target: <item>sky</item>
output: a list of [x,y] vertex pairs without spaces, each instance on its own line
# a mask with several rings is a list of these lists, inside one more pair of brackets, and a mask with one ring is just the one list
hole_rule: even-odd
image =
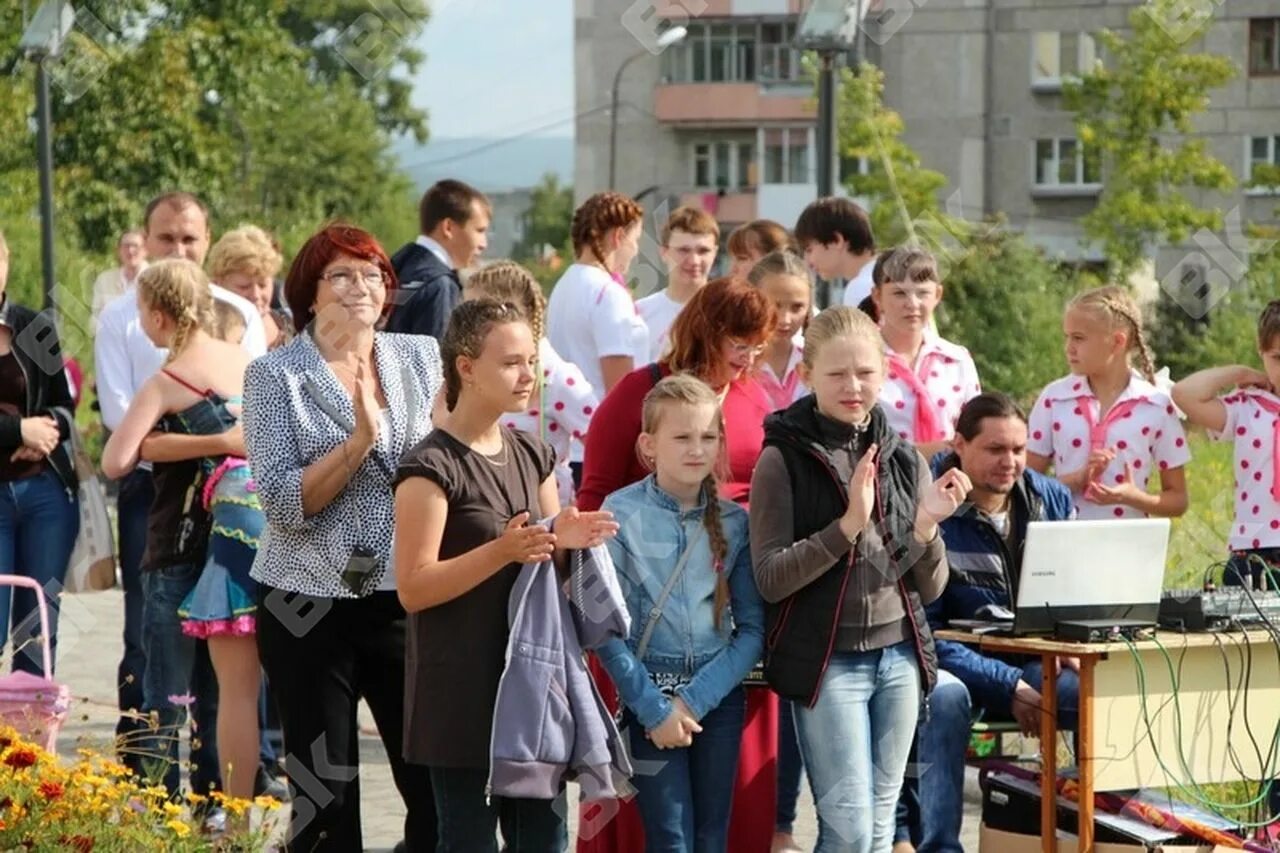
[[413,102],[430,110],[429,129],[435,139],[466,137],[503,137],[552,125],[536,135],[571,137],[573,132],[573,0],[432,0],[432,14],[418,42],[427,57],[416,76]]

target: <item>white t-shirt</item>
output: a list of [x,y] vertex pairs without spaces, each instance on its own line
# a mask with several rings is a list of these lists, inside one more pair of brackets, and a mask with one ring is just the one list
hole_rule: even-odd
[[666,288],[636,301],[636,309],[647,326],[649,339],[648,361],[657,362],[668,348],[670,329],[676,317],[684,307],[684,303],[677,302],[668,296]]
[[606,392],[599,359],[612,356],[633,357],[637,368],[649,362],[648,331],[627,288],[598,267],[575,263],[569,267],[554,287],[549,300],[547,315],[547,338],[557,353],[578,367],[591,385],[603,397]]
[[875,257],[865,263],[856,276],[847,283],[843,296],[843,305],[858,308],[863,300],[870,296],[873,286],[872,274],[875,266]]

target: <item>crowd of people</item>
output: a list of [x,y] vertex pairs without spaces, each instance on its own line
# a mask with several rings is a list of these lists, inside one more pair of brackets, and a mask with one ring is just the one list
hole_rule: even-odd
[[[1028,413],[982,383],[967,348],[939,336],[934,316],[945,290],[935,258],[916,246],[877,248],[866,213],[845,198],[814,201],[793,227],[752,221],[727,237],[728,275],[714,279],[722,234],[709,213],[681,207],[658,229],[667,286],[637,301],[627,285],[645,214],[637,201],[610,191],[587,198],[572,219],[574,259],[546,298],[532,274],[513,261],[484,262],[489,202],[465,183],[441,180],[421,199],[419,238],[391,254],[355,224],[326,224],[297,249],[281,285],[282,252],[264,229],[244,224],[211,245],[210,214],[196,196],[176,191],[150,201],[140,228],[119,238],[120,267],[94,284],[95,387],[107,438],[101,470],[118,483],[119,560],[125,607],[118,738],[122,762],[179,794],[185,765],[191,790],[291,797],[290,850],[362,850],[357,705],[368,703],[406,808],[404,851],[496,851],[565,850],[568,780],[581,783],[578,851],[791,851],[802,775],[813,794],[820,852],[960,851],[965,751],[974,712],[1006,717],[1035,734],[1041,713],[1039,664],[934,639],[933,630],[992,605],[1012,606],[1029,521],[1181,515],[1187,507],[1188,448],[1180,414],[1236,445],[1237,491],[1229,582],[1248,583],[1280,562],[1280,302],[1268,307],[1257,328],[1262,369],[1230,365],[1190,375],[1168,393],[1156,386],[1140,308],[1120,285],[1083,292],[1063,308],[1065,376],[1047,385]],[[41,315],[6,298],[0,306],[0,426],[11,455],[0,467],[0,573],[26,573],[56,593],[77,536],[76,475],[67,451],[75,404],[55,335],[33,356],[22,332]],[[1059,727],[1074,726],[1078,685],[1065,658],[1056,701]],[[18,591],[0,612],[15,646],[35,602]],[[813,274],[847,280],[843,304],[815,310]],[[189,715],[197,721],[188,763],[178,758]],[[285,789],[271,727],[282,728]],[[0,237],[0,294],[7,279],[8,251]],[[227,816],[210,809],[206,827],[220,832]]]

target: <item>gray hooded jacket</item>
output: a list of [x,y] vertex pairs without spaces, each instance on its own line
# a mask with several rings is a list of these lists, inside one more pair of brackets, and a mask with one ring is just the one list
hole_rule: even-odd
[[580,783],[583,800],[608,799],[629,795],[631,768],[614,721],[597,692],[584,662],[584,650],[593,650],[612,637],[627,638],[631,621],[612,562],[605,546],[570,552],[571,570],[568,582],[562,585],[552,561],[524,565],[509,598],[509,636],[505,668],[498,687],[491,742],[488,794],[514,798],[555,799],[569,779]]

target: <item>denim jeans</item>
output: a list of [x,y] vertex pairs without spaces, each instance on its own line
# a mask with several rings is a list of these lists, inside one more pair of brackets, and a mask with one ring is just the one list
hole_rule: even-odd
[[646,851],[718,853],[727,849],[729,823],[746,707],[745,689],[737,687],[699,721],[703,731],[694,735],[690,747],[660,750],[648,738],[644,729],[629,711],[624,712],[622,723],[626,732],[635,773],[631,780],[637,790],[636,801],[645,829]]
[[144,595],[143,636],[146,661],[143,680],[144,713],[155,718],[156,727],[149,727],[143,740],[142,759],[144,776],[157,779],[174,795],[180,788],[180,747],[181,733],[191,706],[195,725],[191,737],[191,789],[202,794],[219,787],[219,771],[216,748],[217,686],[205,644],[183,634],[178,609],[198,580],[202,567],[179,565],[144,572],[142,578]]
[[[963,853],[960,837],[963,809],[964,765],[973,717],[973,705],[968,688],[950,672],[939,670],[937,686],[930,695],[930,717],[919,726],[917,750],[921,758],[918,764],[918,778],[909,778],[906,784],[915,788],[919,809],[916,815],[919,825],[911,827],[909,834],[919,853]],[[1058,727],[1071,731],[1076,727],[1079,690],[1078,676],[1074,671],[1063,668],[1057,678]],[[1042,665],[1037,659],[1024,666],[1022,679],[1038,691],[1041,686]],[[988,718],[1011,719],[1010,704],[1001,707],[981,709]]]
[[137,468],[121,480],[117,499],[118,555],[124,602],[123,653],[117,669],[118,708],[121,714],[116,727],[116,741],[121,763],[142,776],[141,741],[148,727],[140,715],[144,705],[143,682],[146,660],[143,644],[143,599],[141,566],[146,544],[148,519],[154,496],[153,476],[149,470]]
[[[78,501],[66,488],[50,466],[41,473],[28,478],[0,483],[0,574],[17,574],[36,580],[44,591],[49,604],[51,661],[56,648],[58,603],[69,560],[79,529]],[[11,642],[14,669],[43,675],[41,627],[35,591],[24,588],[0,588],[0,641]]]
[[487,769],[431,767],[430,778],[437,816],[438,841],[434,853],[498,853],[495,831],[501,827],[504,853],[563,853],[568,846],[565,820],[567,802],[564,792],[555,800],[520,799],[494,796],[486,803]]
[[794,708],[802,756],[817,807],[818,837],[815,853],[886,853],[892,848],[897,802],[920,707],[921,677],[913,644],[906,642],[871,652],[837,652],[832,656],[821,684],[817,701],[813,708]]
[[795,712],[791,701],[779,698],[779,709],[777,795],[775,831],[788,834],[792,833],[797,814],[797,810],[803,766],[795,723]]

